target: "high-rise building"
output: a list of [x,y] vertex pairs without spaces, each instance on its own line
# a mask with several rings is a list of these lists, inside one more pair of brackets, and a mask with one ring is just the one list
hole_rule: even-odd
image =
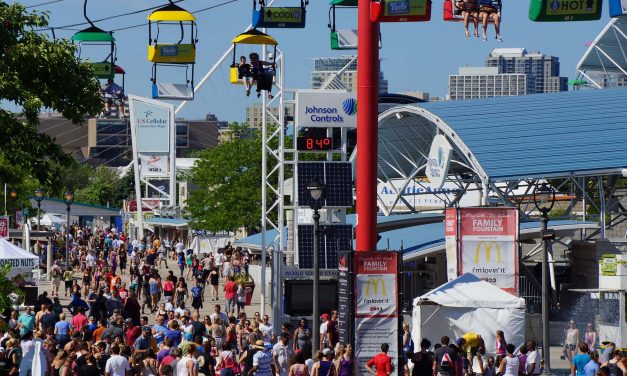
[[485,60],[485,67],[498,67],[499,73],[506,74],[518,73],[526,75],[527,83],[527,94],[546,93],[564,91],[568,91],[567,77],[560,77],[560,65],[558,57],[546,55],[536,51],[528,52],[523,48],[495,48]]
[[[246,108],[246,122],[250,128],[254,128],[261,129],[262,125],[262,118],[264,109],[261,103],[256,103]],[[285,116],[292,117],[294,116],[294,109],[293,105],[285,105]],[[277,120],[279,116],[279,107],[270,107],[270,112]],[[267,122],[268,126],[276,126],[277,124],[271,116],[267,116]]]
[[[357,60],[355,56],[347,55],[337,57],[320,57],[314,58],[314,69],[311,73],[311,88],[318,89],[324,87],[327,82],[337,76],[332,84],[327,86],[330,89],[344,89],[357,92]],[[384,75],[381,70],[379,73],[379,93],[388,93],[388,81],[384,79]],[[343,72],[338,75],[341,70]]]
[[458,75],[449,75],[449,100],[458,100],[525,95],[527,91],[527,82],[525,74],[513,73],[499,73],[498,67],[460,67]]

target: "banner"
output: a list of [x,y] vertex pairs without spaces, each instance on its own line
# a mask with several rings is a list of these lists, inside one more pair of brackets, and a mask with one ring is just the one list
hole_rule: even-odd
[[518,210],[514,208],[459,208],[458,212],[459,230],[459,275],[470,272],[512,294],[518,294],[518,239],[519,225]]
[[396,252],[355,252],[354,257],[355,281],[355,354],[360,368],[356,374],[368,374],[365,365],[369,360],[380,352],[380,348],[383,343],[389,344],[388,356],[392,357],[393,367],[392,375],[398,375],[398,364],[395,364],[398,357],[398,278],[397,274],[398,268],[398,256]]
[[138,153],[170,153],[170,127],[174,126],[171,122],[170,112],[174,110],[173,106],[165,103],[161,103],[154,101],[144,101],[139,97],[129,96],[130,106],[129,105],[131,126],[135,129],[135,140]]
[[447,208],[445,212],[445,240],[446,260],[448,281],[456,279],[459,275],[458,271],[459,265],[457,236],[458,227],[457,216],[457,208]]
[[353,343],[353,317],[352,313],[353,299],[353,251],[339,252],[339,264],[338,269],[339,273],[338,282],[338,318],[339,342],[343,344]]
[[[379,205],[395,211],[410,211],[412,207],[417,211],[434,209],[439,210],[446,205],[446,200],[453,200],[460,192],[460,186],[453,181],[446,181],[439,187],[434,184],[426,177],[417,177],[404,187],[405,179],[391,179],[386,182],[379,182],[377,186],[377,196]],[[469,190],[464,193],[458,205],[462,207],[477,206],[481,204],[481,191]],[[402,200],[395,201],[399,192],[401,193]]]
[[9,238],[9,216],[0,216],[0,238],[7,239]]
[[149,154],[139,153],[140,165],[140,176],[145,177],[167,177],[169,174],[169,156],[167,153],[153,154]]
[[356,95],[357,94],[343,91],[320,90],[302,91],[296,92],[296,104],[295,123],[300,127],[348,127],[352,128],[356,127],[357,104]]

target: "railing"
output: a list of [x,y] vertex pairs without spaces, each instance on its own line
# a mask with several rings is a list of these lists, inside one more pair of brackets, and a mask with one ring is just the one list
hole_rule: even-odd
[[534,313],[541,313],[541,308],[542,296],[540,291],[524,276],[520,274],[519,279],[519,296],[525,299],[526,304],[527,308],[527,312]]

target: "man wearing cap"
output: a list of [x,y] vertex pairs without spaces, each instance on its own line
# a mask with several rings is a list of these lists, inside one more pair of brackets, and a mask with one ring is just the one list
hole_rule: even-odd
[[101,339],[105,340],[111,338],[109,339],[113,339],[119,336],[123,336],[124,334],[124,330],[122,329],[123,323],[123,319],[122,317],[118,317],[105,329],[104,329],[101,335]]
[[320,316],[320,318],[322,322],[320,326],[320,349],[318,350],[322,350],[325,348],[329,346],[328,340],[327,329],[327,323],[329,319],[329,314],[325,313]]
[[250,346],[259,351],[257,351],[253,356],[253,366],[249,371],[247,376],[253,375],[258,376],[272,376],[272,364],[273,362],[272,357],[267,349],[265,348],[263,340],[257,340],[254,345]]
[[137,338],[142,334],[142,330],[139,327],[134,324],[132,319],[128,318],[125,320],[126,328],[125,335],[126,345],[129,346],[133,346]]
[[483,364],[482,355],[485,355],[485,344],[483,338],[478,334],[474,332],[467,332],[462,337],[457,339],[457,345],[462,351],[467,353],[467,357],[469,361],[471,366],[472,366],[475,356],[478,359],[479,369],[483,369]]

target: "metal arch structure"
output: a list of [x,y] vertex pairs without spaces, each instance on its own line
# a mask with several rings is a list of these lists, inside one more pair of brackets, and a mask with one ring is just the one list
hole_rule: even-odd
[[587,81],[587,86],[599,89],[610,87],[623,86],[627,85],[627,17],[618,17],[611,20],[593,41],[577,65],[578,77],[579,81]]
[[[422,184],[426,162],[432,140],[436,134],[445,135],[454,150],[447,181],[459,187],[453,192],[422,192],[436,195],[442,202],[442,208],[459,205],[460,197],[473,190],[481,192],[481,205],[502,205],[519,207],[523,216],[538,215],[530,197],[535,185],[548,179],[562,194],[564,216],[583,220],[598,219],[600,223],[599,229],[587,234],[585,238],[606,237],[606,230],[627,221],[627,190],[618,189],[620,181],[627,172],[627,155],[622,145],[627,124],[627,88],[595,90],[483,100],[397,106],[379,115],[379,129],[378,182],[386,183],[396,179],[402,181],[391,205],[387,205],[378,197],[380,210],[386,215],[418,210],[406,200],[412,193],[404,190],[411,183]],[[588,145],[589,151],[577,150],[576,145]],[[570,131],[569,137],[564,136],[563,126]],[[598,157],[601,149],[607,157]],[[494,134],[494,129],[499,130],[500,135]],[[545,145],[537,144],[543,140]],[[605,214],[611,214],[608,220]]]

